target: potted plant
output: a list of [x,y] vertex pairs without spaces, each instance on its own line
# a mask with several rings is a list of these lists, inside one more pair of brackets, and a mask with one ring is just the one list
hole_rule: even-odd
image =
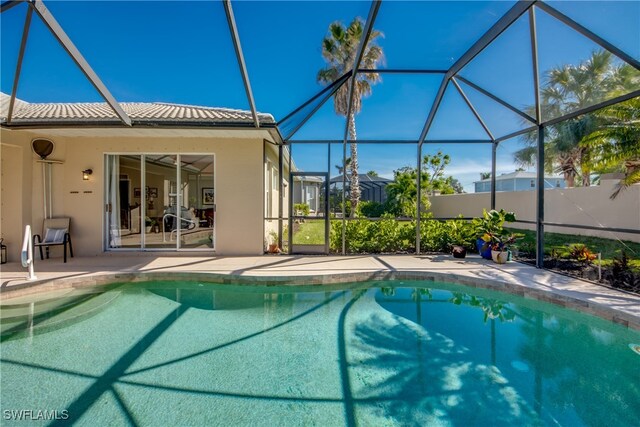
[[481,256],[486,259],[492,259],[491,249],[494,244],[498,244],[499,248],[504,244],[500,240],[500,236],[504,236],[504,231],[503,226],[504,222],[513,222],[516,218],[514,212],[505,212],[502,208],[500,211],[494,210],[487,211],[483,210],[483,218],[475,218],[472,222],[477,238],[476,242],[476,246]]
[[152,228],[156,225],[157,221],[147,216],[146,218],[145,216],[145,231],[147,234],[151,232]]
[[492,249],[491,254],[493,261],[499,264],[503,264],[511,259],[511,252],[510,248],[516,241],[525,236],[520,233],[511,233],[507,232],[503,229],[500,233],[494,236],[495,240],[492,245]]
[[269,243],[267,252],[270,253],[279,253],[280,251],[279,247],[278,246],[278,235],[276,231],[272,229],[269,233]]
[[452,221],[451,224],[450,237],[452,254],[454,258],[466,258],[467,248],[471,243],[470,235],[472,235],[469,224],[464,221]]

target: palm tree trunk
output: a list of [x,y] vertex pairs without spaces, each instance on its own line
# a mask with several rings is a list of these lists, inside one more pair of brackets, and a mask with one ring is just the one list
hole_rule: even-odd
[[349,165],[350,171],[350,193],[351,209],[350,216],[355,217],[358,204],[360,200],[360,192],[358,170],[357,145],[355,142],[356,138],[355,113],[351,112],[349,119],[349,131],[350,139],[354,141],[350,145],[351,161]]
[[566,185],[567,188],[571,188],[575,187],[575,175],[571,173],[565,172],[564,175],[564,177]]

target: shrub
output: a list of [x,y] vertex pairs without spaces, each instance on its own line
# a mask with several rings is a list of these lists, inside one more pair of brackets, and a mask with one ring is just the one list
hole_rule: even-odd
[[310,208],[308,204],[304,203],[296,203],[298,204],[294,204],[293,208],[294,208],[295,215],[304,216],[308,216],[310,213]]
[[[347,253],[411,252],[415,251],[416,221],[398,221],[390,214],[383,214],[380,220],[366,220],[366,219],[347,221],[345,234]],[[445,221],[429,220],[424,219],[421,223],[421,251],[430,252],[449,252],[452,244],[462,244],[469,249],[473,249],[474,232],[470,224],[463,220],[449,220]],[[330,248],[334,252],[341,252],[342,246],[342,220],[331,220]]]
[[386,213],[385,205],[374,201],[361,201],[358,206],[357,209],[361,216],[368,217],[381,217]]
[[634,272],[630,264],[627,254],[623,251],[619,257],[615,257],[610,268],[605,271],[604,278],[611,283],[612,286],[636,292],[640,291],[640,274]]
[[[459,244],[456,235],[458,232],[458,223],[462,220],[450,220],[444,221],[430,220],[421,222],[421,250],[427,252],[448,252],[453,244]],[[473,233],[469,227],[470,239],[473,239]],[[473,247],[468,241],[466,247],[472,249]]]
[[[404,223],[397,221],[389,214],[385,214],[381,220],[374,222],[371,235],[375,247],[371,248],[374,252],[376,248],[380,252],[389,252],[406,251],[410,245],[409,241],[405,238],[407,233],[403,233],[403,229],[410,228]],[[415,241],[415,225],[413,228],[413,236]]]
[[589,263],[597,258],[597,255],[592,252],[586,245],[582,244],[573,244],[569,246],[569,257],[578,261]]
[[[390,214],[385,214],[381,219],[376,221],[368,220],[357,220],[347,221],[345,233],[346,243],[346,249],[348,253],[372,253],[406,251],[410,250],[414,247],[415,233],[415,225],[404,223],[397,221]],[[330,247],[333,252],[340,252],[342,248],[342,220],[333,220],[331,224]]]
[[597,255],[592,252],[586,245],[579,243],[575,243],[565,246],[558,246],[553,248],[551,254],[553,258],[560,258],[569,259],[585,263],[589,263],[596,259]]
[[[369,221],[365,220],[346,221],[345,235],[347,252],[354,253],[360,253],[367,251],[363,249],[369,241],[368,236]],[[330,249],[335,252],[341,252],[342,248],[342,220],[331,220]]]

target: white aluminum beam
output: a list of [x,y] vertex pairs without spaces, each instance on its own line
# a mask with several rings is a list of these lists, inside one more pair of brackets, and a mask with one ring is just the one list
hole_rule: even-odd
[[85,75],[100,94],[124,124],[131,127],[132,123],[130,118],[115,99],[67,35],[41,0],[31,0],[30,5],[43,22]]

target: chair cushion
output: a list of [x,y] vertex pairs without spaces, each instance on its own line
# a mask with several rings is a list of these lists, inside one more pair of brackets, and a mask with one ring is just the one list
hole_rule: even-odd
[[64,236],[67,230],[63,228],[61,229],[57,229],[51,228],[53,229],[47,229],[42,243],[57,244],[62,244],[64,241]]

